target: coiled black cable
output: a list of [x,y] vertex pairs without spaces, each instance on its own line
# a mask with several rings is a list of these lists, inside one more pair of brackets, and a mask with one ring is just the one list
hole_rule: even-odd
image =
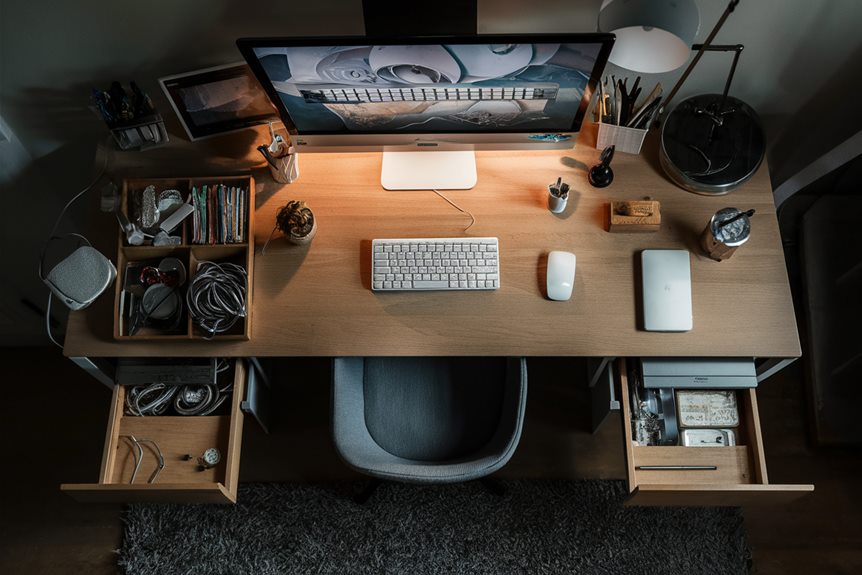
[[230,263],[216,263],[205,261],[199,263],[196,274],[190,283],[186,295],[187,305],[191,316],[202,329],[208,333],[210,337],[228,330],[240,319],[247,315],[246,301],[247,281],[247,272],[242,266]]

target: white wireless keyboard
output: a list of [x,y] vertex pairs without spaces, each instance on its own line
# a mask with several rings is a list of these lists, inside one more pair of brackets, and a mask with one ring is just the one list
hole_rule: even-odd
[[375,239],[372,243],[372,290],[377,291],[430,290],[479,290],[498,289],[500,284],[499,273],[498,239],[494,237],[479,238],[423,238],[401,239]]

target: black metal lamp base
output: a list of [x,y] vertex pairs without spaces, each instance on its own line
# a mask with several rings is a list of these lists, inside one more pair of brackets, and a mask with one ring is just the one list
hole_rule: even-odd
[[705,195],[720,195],[727,194],[746,182],[754,175],[762,162],[765,152],[765,137],[761,123],[755,111],[742,101],[730,96],[724,97],[719,93],[691,97],[681,102],[668,114],[662,127],[661,138],[660,163],[665,172],[675,184],[689,191]]

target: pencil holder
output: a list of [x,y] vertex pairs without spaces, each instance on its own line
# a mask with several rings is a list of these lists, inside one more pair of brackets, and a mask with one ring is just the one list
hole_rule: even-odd
[[155,114],[133,121],[127,122],[107,123],[108,126],[119,149],[124,151],[133,150],[142,150],[166,144],[169,140],[161,115]]
[[616,151],[634,154],[639,154],[644,140],[648,130],[644,129],[638,129],[599,122],[596,149],[603,149],[612,145],[616,146]]

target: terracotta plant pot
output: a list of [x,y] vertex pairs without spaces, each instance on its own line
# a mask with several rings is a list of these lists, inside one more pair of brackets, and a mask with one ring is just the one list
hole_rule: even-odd
[[299,245],[305,245],[311,242],[316,234],[317,228],[317,221],[311,209],[302,200],[291,200],[277,212],[276,219],[276,227],[282,232],[289,242]]

